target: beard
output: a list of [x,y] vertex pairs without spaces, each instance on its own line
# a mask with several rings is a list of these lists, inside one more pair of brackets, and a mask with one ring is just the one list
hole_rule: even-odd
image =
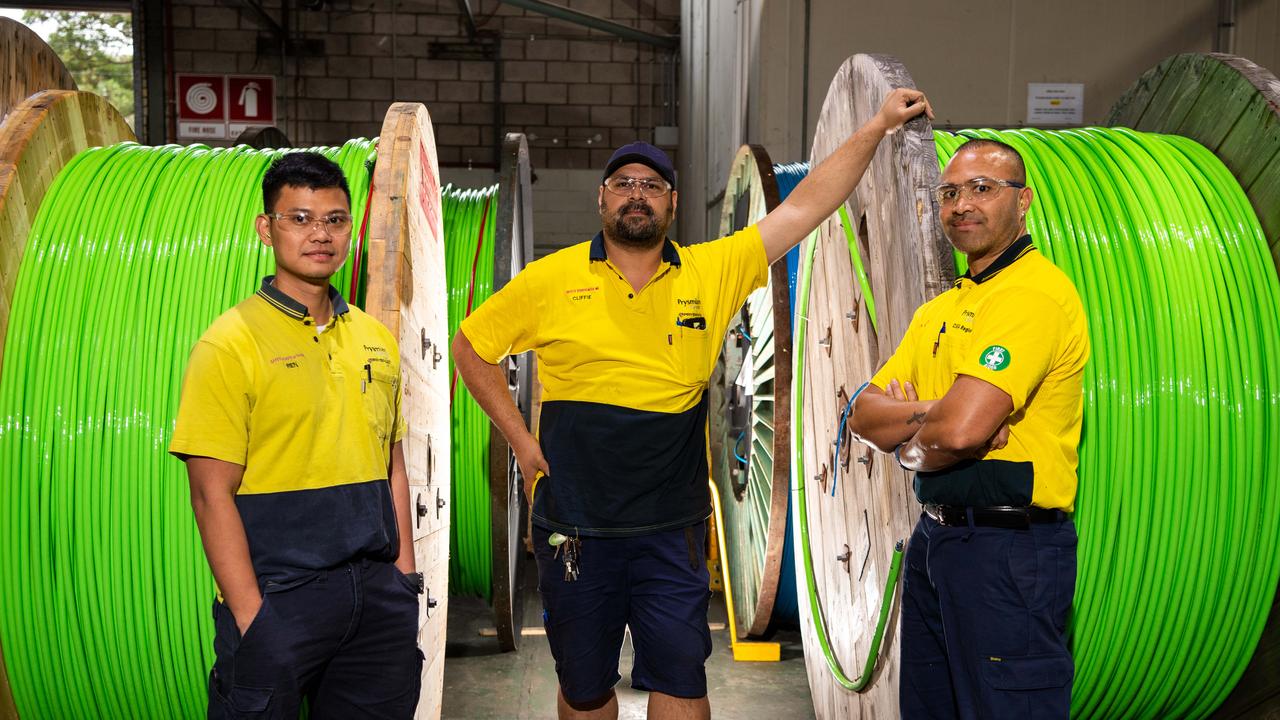
[[[648,249],[658,246],[664,239],[668,228],[673,218],[673,211],[669,210],[664,218],[658,217],[647,203],[640,201],[632,201],[623,206],[612,217],[606,216],[604,228],[610,239],[622,245],[638,249]],[[627,213],[635,211],[644,215],[627,217]],[[600,210],[605,210],[603,203]]]

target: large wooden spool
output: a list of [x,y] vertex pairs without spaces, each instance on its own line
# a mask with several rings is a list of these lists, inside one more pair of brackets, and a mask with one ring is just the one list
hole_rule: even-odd
[[[1242,57],[1224,54],[1189,53],[1172,56],[1143,74],[1113,106],[1106,124],[1144,131],[1181,135],[1195,140],[1213,152],[1240,182],[1268,238],[1273,259],[1280,268],[1280,81],[1273,73]],[[1248,668],[1214,716],[1218,718],[1280,717],[1280,596],[1278,592],[1266,627]]]
[[[872,619],[860,606],[873,606],[881,588],[867,585],[860,593],[845,593],[843,572],[826,565],[838,546],[856,576],[865,557],[867,582],[884,576],[871,570],[894,540],[907,537],[919,509],[909,494],[907,474],[856,445],[854,452],[868,458],[866,468],[836,458],[844,481],[846,467],[854,467],[858,493],[851,501],[849,484],[822,508],[819,488],[830,482],[835,425],[827,396],[845,388],[848,377],[863,383],[896,347],[915,307],[945,289],[953,278],[949,248],[938,226],[937,211],[929,192],[939,176],[931,129],[920,119],[883,143],[848,207],[857,229],[857,248],[868,270],[878,312],[879,332],[868,330],[859,291],[849,272],[845,243],[833,219],[823,226],[815,250],[807,333],[796,364],[803,362],[804,406],[796,411],[803,436],[795,479],[804,481],[810,521],[821,528],[811,532],[820,606],[841,663],[851,677],[866,650],[857,646],[857,655],[842,654],[842,637],[863,638]],[[1195,139],[1218,155],[1241,183],[1261,221],[1275,258],[1280,232],[1280,80],[1253,63],[1233,56],[1193,54],[1171,57],[1139,79],[1114,107],[1109,123],[1141,130],[1177,134]],[[815,139],[813,161],[819,160],[873,114],[890,88],[915,86],[906,70],[892,57],[859,55],[846,62],[832,84]],[[808,614],[803,585],[801,607],[811,686],[819,718],[896,715],[897,675],[896,610],[871,687],[859,698],[835,684],[816,643],[814,618]],[[1280,621],[1275,610],[1246,672],[1214,718],[1273,717],[1280,709],[1280,690],[1274,681],[1280,671]],[[865,511],[867,544],[842,541],[859,525]],[[841,328],[841,313],[859,327]],[[855,310],[848,313],[845,298],[851,298]]]
[[[523,492],[523,479],[514,455],[500,431],[490,425],[489,468],[491,506],[493,602],[498,643],[503,652],[517,650],[521,636],[521,615],[523,608],[520,567],[524,551],[523,537],[527,510]],[[526,138],[523,134],[511,133],[504,138],[500,171],[494,255],[493,291],[497,292],[533,259],[531,168]],[[509,389],[528,426],[532,418],[533,353],[526,353],[503,360]]]
[[432,124],[425,106],[417,103],[396,103],[387,111],[380,136],[378,158],[374,171],[368,235],[368,281],[365,310],[385,324],[399,338],[405,414],[409,433],[402,442],[409,479],[416,567],[424,576],[426,588],[419,607],[419,646],[425,657],[416,719],[431,720],[440,717],[447,621],[450,477],[449,375],[445,355],[448,345],[445,266],[439,176]]
[[[383,125],[369,209],[367,311],[398,335],[401,350],[404,412],[410,431],[403,444],[408,472],[416,564],[427,580],[420,606],[419,645],[426,657],[417,719],[438,719],[443,678],[448,573],[449,501],[449,438],[446,307],[440,191],[434,141],[429,115],[420,103],[397,103],[388,111]],[[0,309],[0,342],[4,336],[16,274],[30,229],[42,200],[58,172],[82,149],[135,139],[121,117],[104,99],[86,92],[46,91],[23,102],[0,128],[0,278],[3,282]],[[0,655],[0,719],[18,718]]]
[[26,25],[9,18],[0,17],[0,119],[29,97],[41,91],[53,89],[76,90],[77,86],[73,78],[60,59],[48,45]]
[[[837,218],[828,219],[801,247],[801,283],[796,302],[802,305],[806,259],[811,256],[806,314],[797,309],[797,325],[803,324],[803,345],[797,349],[795,383],[802,386],[803,404],[796,402],[792,425],[796,434],[793,488],[803,482],[807,513],[796,512],[795,523],[808,523],[809,546],[795,542],[802,633],[813,700],[818,718],[896,717],[899,673],[896,601],[873,678],[861,694],[846,690],[836,681],[819,646],[818,635],[825,628],[834,659],[849,679],[857,678],[868,654],[896,541],[907,539],[919,512],[906,472],[857,443],[845,429],[839,458],[834,456],[842,413],[856,391],[890,355],[907,328],[916,307],[946,287],[951,280],[950,247],[941,234],[930,193],[938,173],[931,127],[919,118],[883,142],[846,208],[856,228],[856,247],[851,248]],[[884,96],[895,87],[915,85],[904,67],[888,56],[858,54],[844,63],[830,85],[816,131],[810,162],[815,167],[877,112]],[[858,252],[868,273],[877,315],[875,327],[855,277],[850,252]],[[809,592],[805,553],[811,556],[815,592]]]
[[[784,560],[790,480],[791,318],[786,262],[773,263],[767,287],[754,291],[734,318],[747,332],[729,331],[710,381],[710,436],[713,476],[721,494],[727,557],[722,560],[730,565],[738,633],[744,637],[763,637],[770,628]],[[767,151],[762,146],[748,145],[741,147],[731,167],[723,201],[719,236],[724,237],[757,222],[781,203],[779,189]],[[740,387],[739,380],[749,380],[750,387]],[[748,459],[745,464],[736,459],[739,455]]]

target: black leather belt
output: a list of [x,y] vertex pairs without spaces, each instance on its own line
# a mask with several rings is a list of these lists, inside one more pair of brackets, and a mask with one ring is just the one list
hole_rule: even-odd
[[967,508],[962,506],[951,506],[931,504],[924,504],[924,512],[940,524],[949,527],[966,527],[970,525],[969,512],[972,511],[972,524],[976,526],[1015,529],[1025,529],[1034,524],[1063,522],[1068,517],[1066,513],[1057,509],[1047,509],[1034,507],[999,506]]

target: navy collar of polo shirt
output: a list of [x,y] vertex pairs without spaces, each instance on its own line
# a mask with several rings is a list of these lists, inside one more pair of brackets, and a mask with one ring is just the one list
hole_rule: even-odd
[[[589,261],[600,261],[608,259],[602,230],[591,241],[589,257]],[[681,267],[681,262],[679,254],[674,243],[664,236],[662,255],[662,260],[674,267]]]
[[976,275],[972,275],[968,272],[956,279],[955,286],[959,287],[962,280],[968,279],[977,284],[981,284],[990,279],[999,272],[1008,267],[1027,253],[1035,249],[1030,234],[1024,234],[1001,253],[993,263]]
[[[273,285],[274,275],[264,276],[257,294],[267,300],[270,304],[289,316],[306,323],[310,322],[310,316],[308,308],[281,291]],[[339,291],[330,284],[328,293],[331,303],[334,317],[340,317],[346,315],[349,311],[349,306]]]

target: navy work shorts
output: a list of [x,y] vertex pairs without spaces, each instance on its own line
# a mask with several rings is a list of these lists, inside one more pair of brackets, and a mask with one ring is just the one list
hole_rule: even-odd
[[631,687],[683,698],[699,698],[706,695],[705,661],[713,649],[706,618],[710,594],[705,555],[706,522],[691,527],[642,536],[619,538],[582,537],[578,580],[565,582],[563,563],[548,543],[549,531],[534,526],[533,536],[546,631],[563,696],[572,703],[585,703],[604,697],[619,680],[618,666],[625,628],[629,625],[635,651]]
[[905,557],[902,621],[900,708],[903,720],[929,718],[1047,720],[1068,719],[1074,664],[1063,637],[1075,587],[1077,537],[1073,521],[1037,524],[1021,530],[986,527],[948,527],[923,514],[916,526]]
[[360,561],[283,585],[268,582],[263,588],[263,605],[242,638],[229,607],[214,601],[216,662],[210,674],[208,716],[210,720],[240,718],[268,719],[297,718],[303,697],[309,698],[310,718],[379,718],[409,720],[417,706],[423,657],[417,646],[419,596],[417,587],[389,562]]

